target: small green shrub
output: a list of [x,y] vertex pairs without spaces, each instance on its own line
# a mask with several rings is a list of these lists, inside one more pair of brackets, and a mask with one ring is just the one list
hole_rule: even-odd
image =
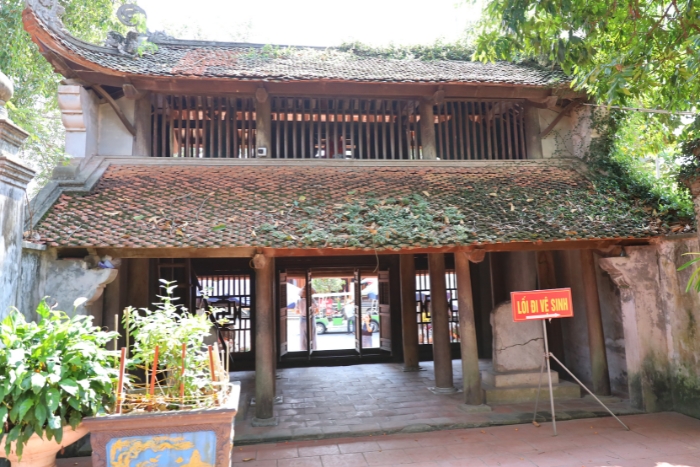
[[[209,336],[212,324],[207,314],[197,315],[191,314],[187,308],[173,303],[178,299],[172,295],[177,287],[176,283],[161,279],[165,293],[156,304],[155,309],[143,309],[126,308],[124,315],[124,325],[133,341],[132,354],[127,366],[131,374],[145,372],[147,383],[151,377],[156,348],[158,348],[158,366],[156,370],[157,379],[153,397],[148,395],[148,384],[136,384],[132,392],[126,396],[125,411],[138,411],[145,410],[164,411],[185,408],[199,408],[214,405],[220,385],[213,384],[209,358],[204,343],[205,337]],[[184,397],[180,396],[181,386],[184,382]],[[186,357],[183,363],[183,344],[186,350]],[[182,374],[183,364],[186,369]]]
[[105,413],[115,403],[115,389],[118,372],[115,366],[115,353],[106,350],[106,345],[118,335],[113,332],[104,332],[92,325],[92,316],[69,317],[65,312],[51,309],[43,299],[37,308],[38,322],[27,322],[22,314],[14,308],[0,325],[0,443],[4,438],[6,454],[10,453],[12,442],[16,441],[16,454],[20,456],[28,440],[34,433],[49,440],[62,441],[63,427],[69,425],[75,429],[84,417]]

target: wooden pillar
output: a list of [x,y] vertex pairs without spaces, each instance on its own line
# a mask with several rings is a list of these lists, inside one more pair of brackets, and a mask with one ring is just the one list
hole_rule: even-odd
[[[466,404],[479,405],[483,404],[483,392],[481,386],[481,379],[479,367],[477,340],[475,324],[470,268],[470,252],[459,251],[454,254],[459,315],[461,357],[463,376],[464,400]],[[482,249],[480,256],[483,261],[484,255]]]
[[595,268],[595,259],[592,251],[584,248],[581,252],[581,265],[586,307],[586,314],[588,329],[588,336],[591,365],[591,373],[594,393],[601,395],[610,395],[610,384],[603,328]]
[[[256,157],[262,157],[269,158],[272,147],[271,140],[271,101],[266,90],[262,87],[257,89],[255,96],[256,98],[256,131],[255,135],[256,139]],[[259,153],[263,147],[266,153],[264,157]]]
[[422,148],[422,159],[437,159],[437,154],[435,130],[433,103],[433,99],[421,99],[419,104],[420,120],[420,137]]
[[135,101],[134,120],[134,125],[136,132],[132,149],[132,155],[140,157],[156,156],[156,154],[151,154],[152,150],[152,115],[153,113],[150,94],[140,95]]
[[543,157],[542,144],[540,134],[539,109],[532,106],[526,106],[525,111],[525,127],[526,147],[528,159],[542,159]]
[[507,299],[510,300],[510,293],[514,291],[524,291],[535,290],[537,287],[537,271],[536,256],[535,252],[521,251],[516,252],[508,252],[504,266],[504,271]]
[[[555,264],[553,251],[549,250],[537,251],[538,284],[537,289],[553,289],[557,287]],[[562,328],[562,319],[546,320],[546,326],[548,333],[548,338],[549,350],[558,358],[564,362],[565,355]]]
[[444,254],[440,253],[428,254],[430,281],[430,290],[434,367],[436,386],[435,391],[443,393],[455,392],[453,381],[453,376],[450,343],[450,337],[446,287]]
[[255,393],[256,400],[255,411],[255,419],[263,424],[267,421],[273,421],[274,390],[275,384],[274,340],[273,336],[274,328],[273,279],[273,263],[271,259],[257,253],[253,259],[253,264],[255,271]]
[[416,302],[416,289],[415,258],[413,254],[401,254],[400,259],[401,301],[402,317],[402,339],[403,345],[404,371],[417,371],[421,368],[419,366],[418,347],[418,332]]

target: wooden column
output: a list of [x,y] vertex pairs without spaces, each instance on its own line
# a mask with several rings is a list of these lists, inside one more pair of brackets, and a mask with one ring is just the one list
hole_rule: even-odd
[[528,159],[542,159],[543,157],[542,144],[540,134],[539,109],[532,106],[526,106],[525,111],[525,129],[526,147]]
[[437,153],[433,105],[433,99],[421,99],[419,104],[420,118],[420,137],[422,148],[422,159],[437,159]]
[[273,277],[273,263],[270,258],[257,253],[253,259],[253,266],[255,270],[255,393],[256,400],[255,411],[255,420],[264,425],[266,421],[273,421],[273,413],[275,378],[275,367],[273,346],[274,342],[273,334],[274,330]]
[[[454,254],[459,315],[461,358],[463,374],[464,402],[470,405],[481,405],[483,401],[483,394],[479,366],[477,340],[475,324],[470,267],[470,252],[459,251]],[[484,258],[483,249],[479,255],[475,255],[475,260]]]
[[581,265],[586,307],[586,314],[588,329],[588,336],[591,365],[591,373],[594,393],[601,395],[610,395],[610,384],[603,328],[595,268],[595,259],[591,250],[585,248],[581,253]]
[[401,301],[402,317],[402,339],[403,343],[404,371],[417,371],[421,368],[419,366],[418,347],[418,332],[416,302],[416,289],[415,258],[413,254],[401,254],[400,259]]
[[[537,289],[552,289],[557,288],[557,282],[553,250],[537,251],[538,284]],[[565,355],[562,328],[562,319],[553,319],[545,321],[548,333],[548,338],[549,350],[558,358],[564,362]]]
[[428,254],[430,281],[430,290],[434,368],[436,385],[435,392],[449,393],[455,392],[453,377],[451,356],[449,322],[445,274],[445,265],[444,254],[440,253]]
[[271,157],[272,144],[271,143],[271,101],[266,90],[262,87],[257,90],[255,95],[256,99],[256,130],[255,134],[256,140],[256,148],[266,148],[267,152],[267,158]]
[[515,251],[513,252],[508,252],[504,266],[504,271],[507,299],[510,299],[510,292],[535,290],[537,287],[537,271],[536,256],[535,252],[523,251]]
[[140,157],[157,156],[152,153],[152,108],[150,95],[146,94],[138,97],[135,101],[135,110],[134,125],[136,132],[132,149],[132,155]]

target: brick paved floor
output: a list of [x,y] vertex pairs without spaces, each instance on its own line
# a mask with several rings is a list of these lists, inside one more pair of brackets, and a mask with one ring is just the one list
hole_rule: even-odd
[[[337,367],[292,368],[278,370],[277,394],[283,396],[283,403],[274,407],[279,423],[276,427],[253,427],[251,422],[254,414],[250,401],[254,394],[254,372],[232,373],[232,381],[241,381],[242,389],[236,425],[235,442],[239,444],[348,436],[361,436],[400,432],[416,432],[442,429],[478,427],[531,422],[533,403],[525,403],[493,406],[490,413],[470,413],[465,410],[461,393],[450,395],[435,395],[426,388],[434,386],[433,362],[424,362],[420,365],[427,370],[415,373],[404,373],[400,364],[372,364]],[[589,398],[558,400],[555,407],[558,419],[565,420],[600,416],[606,414],[605,410]],[[606,402],[616,414],[639,413],[630,408],[626,401],[609,397]],[[461,365],[459,360],[453,360],[455,386],[461,388]],[[548,399],[540,405],[545,416],[549,417]]]
[[[612,417],[558,422],[559,436],[553,438],[550,423],[543,423],[538,429],[530,424],[440,431],[424,433],[386,435],[351,438],[340,438],[312,441],[294,441],[233,447],[233,467],[388,467],[396,466],[417,467],[484,467],[489,466],[514,467],[700,467],[700,420],[673,413],[650,414],[622,416],[623,421],[633,430],[627,433]],[[91,467],[90,458],[58,460],[57,467]]]
[[482,467],[489,466],[512,467],[596,467],[601,466],[634,467],[700,467],[700,421],[675,413],[659,413],[621,417],[633,430],[627,433],[612,417],[558,422],[559,436],[553,438],[550,423],[543,423],[539,429],[530,424],[443,431],[424,433],[384,435],[368,437],[310,441],[298,441],[234,447],[234,467],[370,467],[374,466],[443,467]]

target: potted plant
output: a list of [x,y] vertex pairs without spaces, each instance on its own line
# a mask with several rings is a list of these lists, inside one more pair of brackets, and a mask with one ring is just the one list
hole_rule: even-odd
[[126,308],[123,319],[127,343],[133,340],[130,356],[122,349],[125,377],[132,381],[129,390],[123,392],[119,387],[114,414],[86,419],[85,423],[91,433],[93,467],[149,465],[149,467],[164,466],[178,466],[221,467],[230,465],[233,434],[233,420],[237,410],[239,387],[229,383],[228,375],[221,364],[217,350],[204,344],[212,324],[207,314],[192,314],[184,307],[175,305],[172,295],[176,286],[172,283],[162,280],[166,292],[153,310]]
[[[38,322],[27,322],[18,309],[12,309],[0,325],[0,439],[2,443],[0,453],[11,461],[13,467],[51,467],[56,465],[56,455],[64,446],[68,446],[87,434],[87,430],[81,423],[84,417],[102,413],[114,405],[117,371],[115,367],[115,353],[106,350],[106,345],[118,335],[102,331],[92,325],[92,317],[86,316],[69,317],[66,313],[51,309],[44,299],[37,308]],[[73,306],[80,306],[86,299],[77,299]]]

